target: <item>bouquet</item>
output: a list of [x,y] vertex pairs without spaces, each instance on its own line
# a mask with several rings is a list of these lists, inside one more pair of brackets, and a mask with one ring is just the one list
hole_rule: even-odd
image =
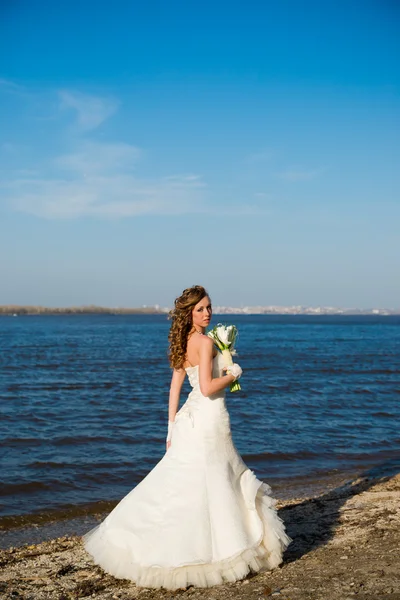
[[[235,325],[231,325],[227,326],[219,323],[211,329],[207,334],[214,342],[220,350],[224,358],[225,366],[229,366],[233,364],[232,355],[238,355],[234,347],[238,333],[238,331]],[[241,387],[237,380],[230,384],[230,391],[233,392],[239,391]]]

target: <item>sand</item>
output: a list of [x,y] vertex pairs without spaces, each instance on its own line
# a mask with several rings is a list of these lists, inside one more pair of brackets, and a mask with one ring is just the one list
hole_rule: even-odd
[[271,598],[282,600],[373,600],[377,599],[400,600],[400,473],[383,477],[361,476],[336,489],[305,499],[294,498],[278,502],[279,515],[284,519],[288,533],[294,540],[284,555],[284,562],[273,571],[250,575],[243,581],[205,589],[191,587],[173,592],[161,589],[153,590],[136,587],[133,582],[115,579],[94,564],[84,550],[80,536],[66,536],[37,544],[0,550],[0,597],[6,599],[68,600],[91,597],[100,600],[156,599],[179,598],[230,599],[257,600]]

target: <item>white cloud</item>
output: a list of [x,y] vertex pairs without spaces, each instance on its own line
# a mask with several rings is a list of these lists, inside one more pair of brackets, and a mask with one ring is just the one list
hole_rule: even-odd
[[[69,219],[87,216],[105,218],[119,218],[143,215],[166,215],[205,214],[215,216],[237,216],[271,214],[269,209],[245,201],[239,204],[226,203],[222,205],[212,201],[206,184],[200,176],[191,174],[154,178],[142,178],[130,172],[112,171],[107,160],[97,164],[95,169],[85,172],[78,168],[79,151],[77,154],[55,159],[59,170],[53,178],[47,178],[19,173],[11,180],[1,185],[3,192],[0,196],[11,204],[14,210],[49,219]],[[103,157],[107,155],[105,147]]]
[[264,150],[264,151],[253,153],[247,156],[246,161],[246,162],[251,164],[256,163],[265,163],[270,161],[274,156],[274,152],[271,150]]
[[138,179],[130,175],[117,175],[106,177],[96,175],[84,181],[71,181],[64,179],[43,180],[33,179],[23,179],[14,181],[10,188],[13,198],[14,207],[18,210],[43,217],[52,218],[69,218],[85,216],[104,216],[113,217],[134,216],[144,214],[177,214],[191,211],[191,205],[195,198],[197,190],[182,182],[178,184],[171,184],[164,180],[155,181]]
[[132,170],[141,155],[140,149],[132,145],[124,143],[102,143],[83,140],[79,145],[75,152],[59,156],[54,161],[55,166],[63,169],[85,174],[98,172],[99,173],[118,171]]
[[147,179],[135,175],[134,168],[140,153],[138,148],[125,144],[114,143],[104,144],[83,141],[75,152],[55,158],[41,171],[53,173],[52,177],[27,177],[18,172],[13,179],[3,184],[4,196],[16,210],[48,218],[74,218],[82,216],[105,216],[112,217],[133,216],[143,214],[176,214],[194,211],[202,205],[204,183],[198,175],[187,175]]
[[309,181],[314,179],[321,175],[324,171],[324,169],[317,169],[307,170],[299,168],[292,168],[276,174],[280,178],[289,181],[297,182],[300,181]]
[[[100,142],[91,140],[88,136],[89,132],[97,127],[117,109],[118,101],[64,90],[59,92],[60,108],[73,110],[77,116],[78,131],[66,138],[73,151],[44,159],[39,165],[36,160],[33,169],[27,169],[24,163],[15,171],[8,170],[8,176],[0,183],[0,198],[9,203],[13,209],[46,218],[75,218],[83,216],[118,217],[146,214],[177,214],[203,210],[205,184],[199,175],[191,174],[144,178],[136,173],[142,151],[134,145],[120,142]],[[12,143],[2,147],[3,152],[10,152]],[[65,132],[60,122],[60,140],[64,138]]]
[[65,90],[59,90],[60,106],[63,109],[74,109],[77,113],[77,121],[79,128],[83,131],[88,131],[96,128],[117,110],[119,103],[116,99],[106,98],[88,95],[80,92]]
[[[78,127],[66,133],[65,126],[60,119],[58,142],[68,143],[70,150],[64,153],[60,151],[55,157],[51,153],[52,146],[48,146],[47,157],[35,157],[33,147],[26,146],[23,155],[19,151],[14,153],[17,160],[6,168],[0,184],[0,200],[6,203],[14,210],[49,219],[69,219],[87,216],[106,218],[130,217],[144,214],[153,215],[205,214],[215,216],[225,216],[264,214],[266,209],[246,201],[239,203],[232,198],[230,192],[222,202],[220,196],[217,201],[201,176],[195,173],[189,173],[144,177],[139,173],[140,161],[143,151],[134,145],[117,141],[101,142],[91,139],[90,132],[116,111],[118,106],[117,101],[64,90],[59,92],[60,108],[73,110],[76,114]],[[16,149],[11,141],[0,146],[0,151],[9,156]],[[46,148],[46,140],[42,142]]]
[[0,78],[0,88],[4,89],[3,90],[3,91],[12,92],[18,92],[25,91],[23,87],[17,84],[12,81],[2,78]]

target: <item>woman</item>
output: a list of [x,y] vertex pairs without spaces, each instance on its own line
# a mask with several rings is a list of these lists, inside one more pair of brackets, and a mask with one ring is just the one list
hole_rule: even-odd
[[[291,541],[275,508],[276,501],[270,496],[271,488],[259,480],[243,461],[232,441],[229,416],[225,401],[225,389],[243,373],[238,363],[224,368],[222,355],[204,332],[211,319],[212,310],[210,297],[201,285],[186,289],[175,301],[175,308],[168,314],[172,321],[169,336],[169,362],[173,370],[169,398],[168,430],[165,455],[154,468],[113,510],[103,522],[84,536],[85,548],[103,569],[116,577],[131,579],[140,587],[176,589],[189,586],[208,587],[241,579],[249,572],[273,569],[282,562],[282,554]],[[192,389],[182,407],[178,410],[181,387],[187,373]]]

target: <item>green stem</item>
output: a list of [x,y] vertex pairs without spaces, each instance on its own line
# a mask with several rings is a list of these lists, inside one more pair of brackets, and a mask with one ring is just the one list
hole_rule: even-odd
[[236,392],[242,389],[238,381],[236,380],[230,384],[230,391],[232,392]]

